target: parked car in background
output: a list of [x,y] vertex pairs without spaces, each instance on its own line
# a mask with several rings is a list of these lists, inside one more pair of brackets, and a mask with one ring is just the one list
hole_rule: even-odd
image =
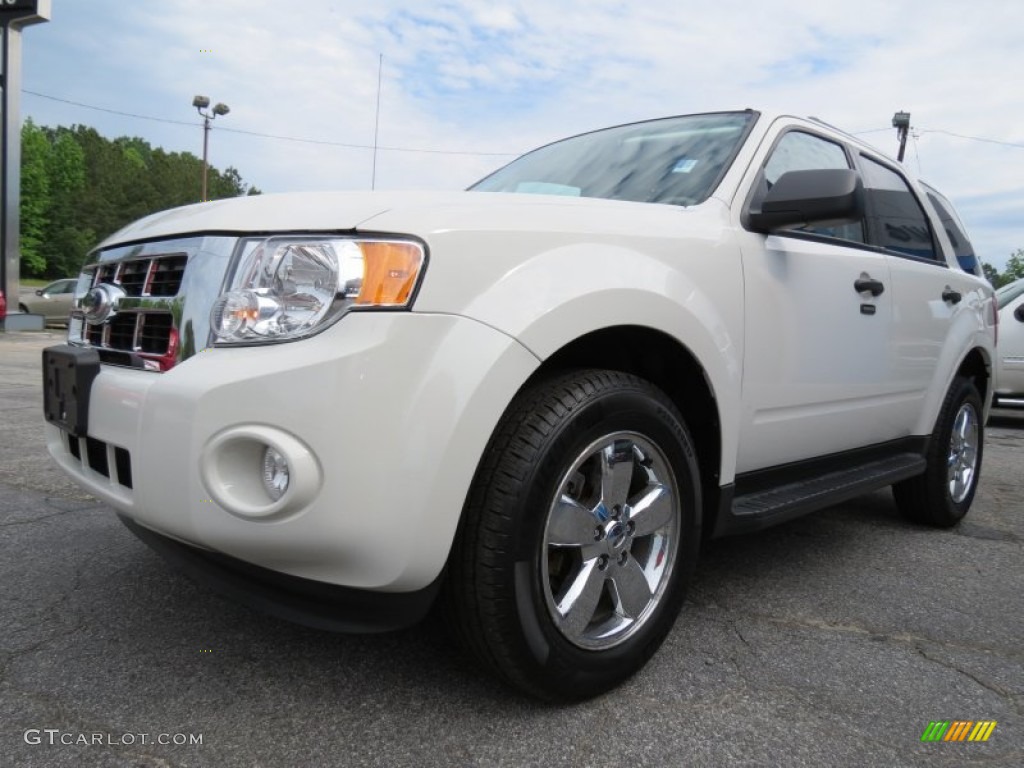
[[77,282],[76,278],[56,280],[44,287],[31,292],[24,292],[19,295],[19,308],[22,312],[40,315],[44,316],[45,322],[66,324],[72,309]]
[[4,294],[2,290],[0,290],[0,320],[5,319],[6,315],[6,300]]
[[1024,400],[1024,277],[999,289],[995,294],[999,309],[999,324],[994,393],[996,400],[1017,399]]

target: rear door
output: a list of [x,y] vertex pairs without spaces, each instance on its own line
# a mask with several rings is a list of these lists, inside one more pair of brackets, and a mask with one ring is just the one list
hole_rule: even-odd
[[[953,348],[947,342],[957,313],[970,310],[963,298],[977,289],[977,281],[959,267],[950,264],[940,246],[933,223],[921,201],[899,167],[880,158],[869,157],[861,152],[857,159],[866,191],[868,241],[887,253],[895,311],[892,323],[892,367],[895,386],[905,400],[913,418],[905,434],[910,434],[924,408],[924,402],[939,367],[941,354]],[[946,361],[947,368],[956,361]]]

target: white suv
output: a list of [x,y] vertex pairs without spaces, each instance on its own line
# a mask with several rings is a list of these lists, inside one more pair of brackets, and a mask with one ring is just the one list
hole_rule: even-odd
[[344,631],[381,631],[415,623],[440,596],[455,631],[483,664],[526,692],[553,699],[579,699],[607,690],[644,665],[676,620],[702,538],[759,529],[891,484],[899,508],[916,521],[949,527],[967,513],[978,481],[994,351],[994,303],[987,282],[960,269],[945,217],[898,163],[822,122],[747,110],[667,118],[588,133],[530,152],[463,193],[349,193],[251,197],[196,205],[150,216],[120,231],[96,248],[82,274],[67,344],[44,352],[47,435],[51,455],[89,490],[115,507],[130,530],[209,584],[279,616]]

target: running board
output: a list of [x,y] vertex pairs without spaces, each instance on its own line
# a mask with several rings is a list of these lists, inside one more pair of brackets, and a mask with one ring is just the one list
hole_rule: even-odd
[[917,453],[901,453],[895,455],[783,485],[734,496],[725,514],[720,518],[715,535],[719,536],[758,530],[802,515],[809,512],[837,504],[923,473],[927,467],[924,457]]

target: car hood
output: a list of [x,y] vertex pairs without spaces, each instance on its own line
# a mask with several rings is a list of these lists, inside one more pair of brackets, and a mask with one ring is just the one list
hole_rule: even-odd
[[540,195],[475,192],[312,192],[260,195],[220,200],[167,210],[142,218],[110,236],[99,245],[99,249],[140,241],[198,234],[246,234],[253,233],[373,230],[425,235],[440,228],[463,226],[471,222],[478,228],[487,222],[499,226],[516,220],[520,227],[526,219],[536,222],[568,213],[590,213],[597,209],[665,209],[674,207],[598,199]]

